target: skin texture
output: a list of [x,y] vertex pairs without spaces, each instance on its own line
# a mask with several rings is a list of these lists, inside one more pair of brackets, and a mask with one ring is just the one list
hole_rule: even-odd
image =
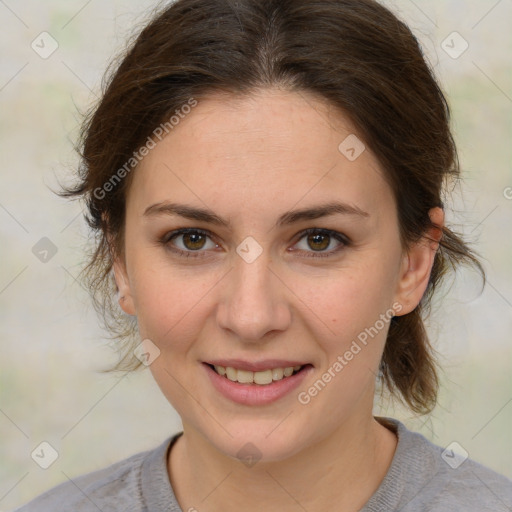
[[[124,312],[138,317],[141,339],[149,338],[161,351],[150,367],[158,386],[183,419],[184,434],[171,450],[168,465],[171,482],[183,511],[193,507],[200,511],[263,510],[358,510],[379,486],[393,458],[396,436],[372,417],[375,382],[389,323],[305,406],[297,400],[298,391],[307,390],[350,346],[355,338],[394,306],[396,316],[413,311],[426,289],[437,245],[423,240],[405,251],[401,246],[395,201],[376,158],[368,147],[352,162],[337,147],[354,130],[348,118],[311,94],[265,89],[242,97],[214,94],[197,105],[166,138],[159,142],[136,170],[127,198],[124,256],[116,259],[114,269]],[[255,362],[271,358],[296,359],[314,366],[301,388],[270,404],[255,406],[234,403],[218,393],[211,385],[202,361],[232,357]],[[276,227],[276,219],[285,212],[334,201],[344,202],[368,212],[368,216],[338,214]],[[144,216],[145,209],[164,200],[209,209],[230,222],[230,228],[170,215]],[[351,239],[346,247],[333,237],[311,244],[301,232],[306,228],[331,229]],[[181,227],[208,230],[213,236],[195,244],[183,236],[161,243],[166,234]],[[260,256],[249,264],[236,253],[237,246],[249,235],[263,248]],[[236,459],[237,453],[248,441],[258,448],[262,458],[250,468]],[[443,223],[443,211],[436,207],[429,214],[437,226]],[[204,257],[184,257],[172,252],[171,247],[198,254]]]

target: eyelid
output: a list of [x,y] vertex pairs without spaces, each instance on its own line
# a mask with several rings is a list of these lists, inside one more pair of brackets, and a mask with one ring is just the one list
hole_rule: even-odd
[[[337,240],[340,244],[338,247],[329,251],[318,251],[292,250],[292,252],[302,252],[308,254],[306,257],[311,257],[315,258],[332,256],[345,247],[351,245],[351,240],[344,234],[330,229],[322,228],[308,228],[298,233],[294,238],[293,244],[296,244],[306,236],[313,233],[329,236]],[[214,241],[216,237],[210,230],[199,228],[181,228],[165,233],[159,240],[162,245],[171,247],[171,251],[185,257],[206,257],[208,251],[199,249],[195,251],[191,250],[186,251],[173,246],[170,242],[175,238],[188,233],[195,233],[203,235],[209,238],[218,246],[221,245]]]
[[296,244],[306,236],[314,233],[328,236],[337,240],[340,244],[339,246],[329,251],[311,251],[298,250],[301,252],[305,253],[305,257],[320,258],[331,257],[337,254],[341,250],[351,244],[351,240],[344,234],[331,229],[321,228],[307,228],[296,235],[294,245]]
[[161,237],[162,241],[169,241],[176,237],[180,235],[191,233],[196,233],[200,234],[205,235],[213,239],[216,236],[212,232],[206,229],[200,228],[181,228],[167,232]]
[[172,245],[171,242],[174,238],[190,233],[194,233],[204,235],[209,238],[218,246],[219,244],[214,241],[215,235],[207,229],[195,228],[181,228],[166,233],[160,238],[159,242],[166,247],[169,247],[172,252],[176,253],[180,256],[198,258],[206,257],[208,255],[206,250],[199,250],[195,251],[189,250],[183,250]]

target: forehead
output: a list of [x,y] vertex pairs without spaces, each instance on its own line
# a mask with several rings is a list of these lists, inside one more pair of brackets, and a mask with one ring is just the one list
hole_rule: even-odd
[[171,132],[150,151],[136,170],[129,194],[129,202],[140,212],[151,202],[165,201],[177,197],[219,208],[224,212],[246,210],[256,211],[264,204],[267,212],[273,206],[287,208],[299,202],[303,205],[328,199],[351,202],[368,211],[388,208],[393,199],[379,163],[369,148],[365,148],[348,117],[325,102],[308,93],[287,92],[278,90],[262,90],[249,96],[215,95],[200,101],[188,114],[183,116]]

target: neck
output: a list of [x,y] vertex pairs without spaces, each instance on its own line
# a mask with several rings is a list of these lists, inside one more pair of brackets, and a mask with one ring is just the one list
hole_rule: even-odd
[[250,467],[221,453],[196,431],[184,424],[184,432],[174,445],[168,461],[168,470],[175,495],[182,509],[206,512],[222,510],[228,512],[242,510],[249,512],[265,510],[297,511],[299,506],[310,512],[333,510],[359,510],[377,489],[391,464],[397,442],[396,436],[371,416],[355,418],[344,423],[327,438],[308,447],[286,460],[268,462],[260,461]]

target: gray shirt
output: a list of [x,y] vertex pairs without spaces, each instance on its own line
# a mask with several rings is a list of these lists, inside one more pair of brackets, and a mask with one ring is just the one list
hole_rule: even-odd
[[[456,511],[473,512],[512,512],[512,481],[469,459],[463,460],[450,450],[446,450],[433,444],[420,434],[409,431],[402,423],[392,419],[385,419],[398,436],[398,444],[390,467],[380,486],[360,512],[388,512],[392,511],[411,512],[451,512]],[[176,499],[168,477],[166,462],[168,451],[174,441],[182,434],[181,432],[169,438],[155,449],[139,453],[103,469],[64,482],[13,512],[110,512],[114,511],[133,512],[183,512]]]

